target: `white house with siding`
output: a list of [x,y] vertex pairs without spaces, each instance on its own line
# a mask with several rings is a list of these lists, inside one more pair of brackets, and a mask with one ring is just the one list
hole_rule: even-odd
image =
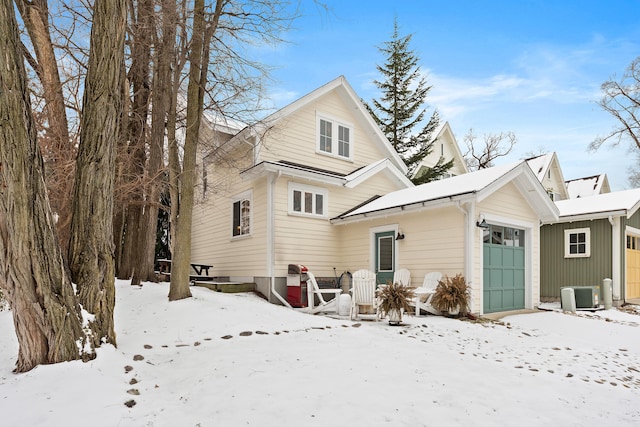
[[462,175],[416,187],[406,178],[407,168],[370,116],[344,77],[339,77],[296,101],[257,124],[246,128],[229,140],[214,147],[202,161],[201,169],[208,185],[202,187],[200,202],[195,206],[192,239],[192,261],[213,265],[213,275],[235,281],[250,281],[273,303],[287,292],[286,281],[288,264],[304,264],[318,277],[334,277],[342,272],[366,268],[378,272],[381,282],[397,268],[409,268],[414,286],[420,285],[426,272],[437,271],[451,275],[463,273],[473,287],[472,311],[480,313],[536,306],[539,301],[539,223],[557,218],[557,210],[533,172],[525,162]]

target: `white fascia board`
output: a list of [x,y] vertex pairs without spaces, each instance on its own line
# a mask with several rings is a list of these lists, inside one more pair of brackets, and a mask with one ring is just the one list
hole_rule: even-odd
[[640,207],[640,200],[639,200],[631,207],[632,208],[627,210],[627,218],[629,218],[635,214]]
[[333,186],[344,186],[344,178],[329,176],[321,173],[304,170],[291,166],[266,162],[264,162],[240,173],[241,178],[244,180],[249,180],[264,176],[272,172],[279,173],[282,175],[302,179]]
[[516,164],[517,165],[500,176],[499,176],[493,181],[477,191],[477,201],[481,202],[485,199],[490,196],[498,190],[508,183],[512,181],[522,173],[522,167],[523,163]]
[[582,221],[589,221],[593,220],[606,219],[610,217],[616,217],[627,216],[627,210],[617,210],[615,211],[610,211],[589,213],[574,215],[570,215],[560,216],[557,220],[553,221],[543,221],[544,224],[566,223]]
[[360,98],[343,76],[341,76],[343,89],[353,103],[360,116],[363,120],[365,126],[369,127],[372,132],[371,136],[378,145],[391,156],[392,160],[404,175],[408,172],[408,168],[402,160],[400,156],[383,133],[380,128],[375,122],[361,101]]
[[350,188],[354,188],[356,187],[381,171],[385,170],[392,175],[393,178],[400,182],[402,186],[406,188],[415,186],[414,184],[394,166],[391,163],[389,159],[384,159],[367,170],[361,173],[356,172],[347,176],[346,179],[345,187]]
[[358,222],[365,220],[399,215],[421,211],[426,211],[450,205],[453,206],[462,203],[466,203],[475,200],[476,193],[468,193],[460,195],[450,196],[437,199],[424,201],[370,212],[363,213],[342,218],[336,218],[329,220],[333,224],[342,224]]

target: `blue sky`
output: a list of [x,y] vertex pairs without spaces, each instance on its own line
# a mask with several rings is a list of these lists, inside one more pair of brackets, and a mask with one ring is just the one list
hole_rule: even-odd
[[600,97],[600,85],[610,78],[621,75],[634,58],[640,55],[640,0],[578,1],[446,1],[416,0],[394,1],[326,0],[327,12],[310,0],[303,0],[301,6],[303,16],[295,22],[295,28],[285,35],[288,42],[266,53],[263,61],[275,67],[269,94],[276,107],[281,107],[343,74],[359,95],[368,102],[379,94],[371,81],[381,78],[376,69],[385,59],[376,47],[391,39],[394,17],[398,19],[401,35],[413,34],[411,46],[419,58],[422,70],[433,87],[427,99],[429,113],[437,108],[443,120],[448,120],[464,153],[464,136],[472,129],[480,140],[483,134],[513,131],[520,140],[511,155],[498,161],[502,163],[522,158],[532,151],[556,151],[567,180],[606,172],[613,190],[627,189],[627,168],[636,164],[635,155],[627,146],[615,147],[608,145],[593,153],[586,150],[593,138],[606,133],[616,122],[596,104]]

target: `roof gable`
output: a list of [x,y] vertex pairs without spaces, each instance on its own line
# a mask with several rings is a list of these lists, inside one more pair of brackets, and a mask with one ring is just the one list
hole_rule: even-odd
[[563,200],[569,198],[561,168],[555,151],[528,159],[526,161],[538,180],[548,192],[553,193],[559,196],[559,200]]
[[269,129],[307,107],[311,106],[330,94],[336,94],[348,109],[357,122],[364,130],[364,137],[376,146],[381,152],[383,157],[388,158],[401,173],[406,174],[408,169],[368,112],[353,89],[344,77],[340,76],[268,116],[257,124],[244,130],[237,137],[247,139],[257,135],[263,135]]
[[437,129],[432,152],[421,161],[413,173],[413,177],[418,176],[423,168],[431,168],[437,164],[441,157],[444,157],[445,161],[453,160],[454,164],[452,168],[449,172],[456,176],[470,172],[469,171],[458,144],[449,123],[446,122]]

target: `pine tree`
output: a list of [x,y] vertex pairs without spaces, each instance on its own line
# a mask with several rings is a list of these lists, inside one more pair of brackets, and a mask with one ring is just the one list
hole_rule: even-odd
[[400,36],[396,19],[391,41],[386,42],[378,49],[386,58],[385,63],[376,67],[383,77],[383,81],[373,80],[382,93],[381,99],[372,99],[373,107],[367,105],[368,110],[394,148],[408,167],[408,176],[416,185],[436,179],[453,166],[453,160],[446,163],[442,157],[438,163],[424,173],[414,178],[412,176],[422,159],[430,154],[434,145],[433,135],[440,122],[438,111],[434,111],[427,123],[423,126],[427,108],[423,108],[427,96],[432,87],[427,85],[427,81],[420,73],[419,59],[410,47],[412,35]]

